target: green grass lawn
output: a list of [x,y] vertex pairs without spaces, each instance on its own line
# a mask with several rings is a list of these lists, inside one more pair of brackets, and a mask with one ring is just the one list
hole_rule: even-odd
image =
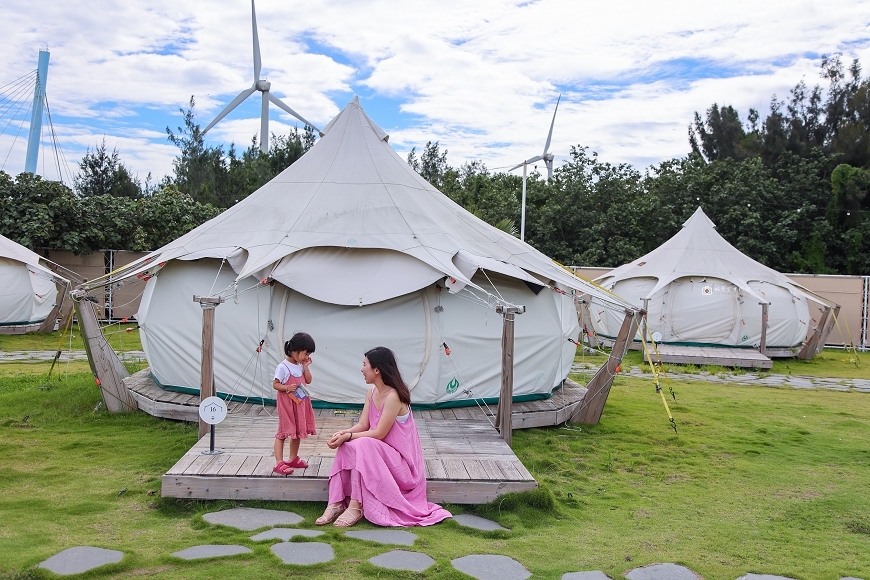
[[[870,394],[816,390],[806,391],[687,382],[675,385],[677,401],[670,404],[680,430],[675,435],[650,381],[617,377],[600,425],[515,431],[514,450],[541,484],[539,491],[504,498],[486,506],[446,506],[452,510],[478,513],[512,529],[510,533],[485,533],[461,528],[452,522],[411,530],[420,536],[414,547],[437,561],[421,578],[468,578],[452,569],[450,559],[474,553],[504,553],[522,562],[538,578],[558,579],[564,572],[600,569],[617,579],[630,568],[654,562],[678,562],[713,580],[732,580],[748,572],[786,575],[802,580],[870,577],[870,438]],[[325,538],[337,551],[333,562],[308,568],[286,567],[268,550],[274,541],[255,543],[247,533],[205,524],[201,514],[238,505],[292,510],[307,518],[301,526],[310,529],[325,504],[301,502],[243,502],[164,499],[159,496],[160,478],[196,441],[196,426],[137,414],[111,415],[94,409],[101,398],[89,372],[60,376],[51,389],[43,389],[45,364],[33,364],[0,376],[0,578],[48,578],[54,576],[33,566],[68,546],[89,545],[125,551],[123,562],[89,573],[87,578],[283,578],[297,573],[313,579],[412,578],[413,574],[386,572],[365,562],[390,548],[346,538],[328,525]],[[208,543],[246,545],[255,553],[208,561],[185,562],[169,557],[173,551]]]
[[[21,335],[0,335],[0,351],[55,351],[60,347],[64,350],[84,350],[84,344],[77,323],[74,323],[70,331],[65,334],[61,340],[62,330],[44,334],[34,332]],[[134,324],[116,324],[108,325],[103,328],[104,335],[111,346],[117,351],[123,351],[142,350],[138,326]]]

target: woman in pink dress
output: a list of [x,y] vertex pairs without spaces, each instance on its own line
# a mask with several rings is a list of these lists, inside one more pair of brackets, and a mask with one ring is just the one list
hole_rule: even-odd
[[399,372],[394,353],[386,347],[377,347],[365,353],[362,372],[367,384],[371,384],[359,421],[350,429],[336,432],[328,442],[329,447],[337,450],[329,480],[329,503],[323,515],[315,522],[319,525],[330,523],[337,517],[334,526],[350,527],[364,517],[372,523],[382,526],[426,526],[435,524],[451,516],[449,512],[427,500],[422,447],[410,407],[410,393]]

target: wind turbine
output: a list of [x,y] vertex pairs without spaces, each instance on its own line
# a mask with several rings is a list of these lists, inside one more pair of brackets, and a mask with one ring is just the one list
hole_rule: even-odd
[[269,133],[268,129],[269,119],[269,102],[270,102],[307,125],[318,130],[314,124],[308,121],[270,92],[271,84],[268,80],[260,79],[261,65],[261,58],[254,0],[251,0],[252,8],[254,82],[250,88],[244,90],[203,130],[202,135],[206,133],[223,118],[256,91],[260,91],[262,96],[260,140],[260,150],[264,153],[268,153]]
[[524,242],[525,226],[526,200],[526,191],[527,169],[528,164],[543,160],[547,168],[548,174],[547,180],[552,179],[554,155],[548,151],[551,141],[555,119],[561,97],[561,95],[559,95],[548,135],[542,155],[537,156],[526,160],[510,169],[509,172],[523,166],[523,180],[522,195],[521,218],[521,227],[520,238]]

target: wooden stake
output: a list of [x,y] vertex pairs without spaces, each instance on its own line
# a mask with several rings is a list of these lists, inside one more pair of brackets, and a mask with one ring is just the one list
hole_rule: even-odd
[[593,425],[598,423],[602,414],[610,389],[618,367],[637,331],[640,319],[645,312],[643,311],[626,310],[624,320],[607,361],[592,378],[587,385],[587,392],[581,400],[576,413],[570,417],[569,422]]
[[512,441],[512,404],[514,360],[514,323],[516,314],[522,314],[525,310],[525,306],[511,307],[498,306],[495,311],[503,316],[502,357],[502,376],[500,396],[496,416],[496,426],[499,430],[503,440],[510,446]]
[[77,288],[71,294],[91,369],[102,394],[103,402],[107,410],[112,413],[124,413],[138,410],[138,406],[122,380],[130,375],[126,368],[108,343],[100,330],[95,311],[95,305],[83,289]]
[[[200,403],[207,398],[215,395],[214,374],[214,331],[215,309],[217,305],[223,302],[223,298],[198,296],[194,295],[192,299],[200,304],[203,312],[202,340],[201,380]],[[210,433],[210,425],[206,423],[200,417],[199,424],[199,437],[201,438]]]
[[759,352],[764,355],[766,355],[766,345],[768,325],[769,313],[769,303],[761,303],[762,309],[762,317],[761,334],[759,346]]

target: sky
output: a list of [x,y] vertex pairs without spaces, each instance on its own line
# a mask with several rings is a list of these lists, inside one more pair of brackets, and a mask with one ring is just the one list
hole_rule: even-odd
[[[321,128],[357,94],[368,115],[390,135],[390,144],[404,157],[411,148],[437,141],[453,167],[477,159],[493,170],[503,170],[542,153],[558,96],[562,95],[550,147],[558,165],[568,157],[571,146],[587,146],[609,163],[629,163],[642,171],[653,164],[689,153],[687,130],[695,112],[703,113],[712,103],[735,106],[744,120],[751,106],[765,115],[773,94],[782,100],[801,79],[810,86],[821,83],[819,65],[824,55],[841,54],[844,61],[870,62],[870,0],[669,1],[665,2],[548,0],[534,1],[476,0],[421,2],[257,0],[256,9],[264,78],[271,82],[272,93]],[[154,182],[170,172],[177,149],[167,141],[166,128],[182,125],[181,112],[193,94],[197,122],[204,127],[253,80],[251,0],[157,0],[124,2],[93,0],[4,0],[0,24],[0,156],[3,170],[14,175],[23,171],[31,100],[23,77],[36,69],[39,49],[51,50],[47,91],[55,137],[63,153],[58,163],[46,128],[37,173],[69,183],[84,153],[102,143],[117,149],[124,164],[143,180],[150,173]],[[256,93],[206,134],[209,144],[246,148],[260,128],[260,93]],[[273,106],[270,111],[270,132],[284,135],[300,122]]]

